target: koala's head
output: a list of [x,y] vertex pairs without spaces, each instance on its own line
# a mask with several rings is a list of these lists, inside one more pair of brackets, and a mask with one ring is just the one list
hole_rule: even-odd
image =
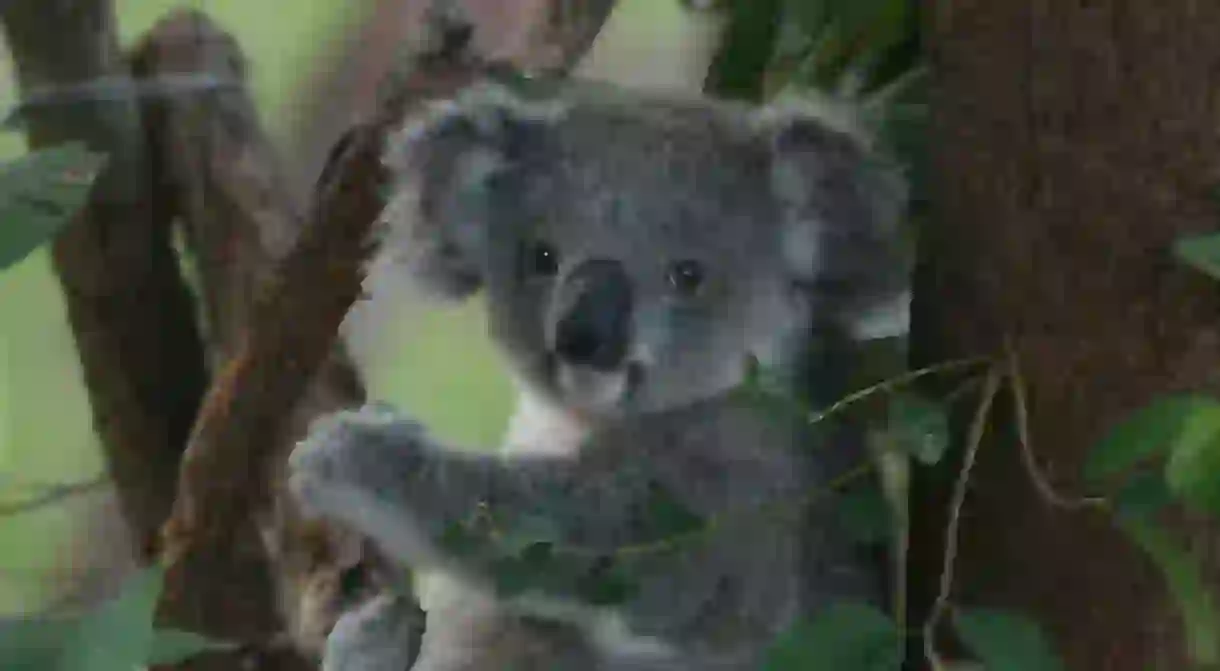
[[815,117],[701,101],[678,101],[602,88],[572,89],[541,99],[524,99],[494,84],[484,84],[408,123],[389,143],[386,161],[397,181],[384,218],[384,255],[442,294],[458,299],[485,288],[492,333],[519,379],[568,408],[594,414],[648,411],[673,407],[720,393],[740,383],[749,357],[772,362],[816,322],[852,328],[852,321],[905,290],[904,269],[896,254],[897,225],[906,197],[899,174],[855,137]]

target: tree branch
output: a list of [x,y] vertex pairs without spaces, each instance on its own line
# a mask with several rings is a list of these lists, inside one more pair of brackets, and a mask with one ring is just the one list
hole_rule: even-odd
[[[252,324],[260,290],[297,239],[302,220],[281,171],[282,165],[265,135],[245,85],[245,61],[235,41],[201,14],[190,10],[174,12],[158,23],[133,51],[134,72],[146,80],[185,75],[201,75],[238,84],[188,96],[150,99],[145,108],[154,153],[164,163],[163,185],[177,195],[189,248],[198,266],[212,362],[219,369],[235,356]],[[276,496],[279,480],[274,471],[313,416],[363,401],[364,389],[346,354],[336,345],[315,374],[299,381],[301,392],[273,409],[264,398],[250,401],[256,413],[275,413],[285,428],[263,438],[210,484],[240,480],[238,487],[248,504],[225,519],[229,540],[197,554],[179,566],[179,585],[189,585],[189,589],[168,590],[163,608],[177,626],[242,640],[253,645],[240,656],[257,659],[258,668],[304,668],[304,662],[284,649],[270,650],[266,645],[281,629],[263,550],[250,513],[264,511]],[[236,660],[229,654],[191,663],[192,668],[230,668]],[[286,542],[301,541],[288,528]]]
[[[85,208],[52,245],[52,261],[66,298],[68,318],[76,340],[94,420],[118,492],[122,511],[145,558],[174,500],[178,461],[205,388],[206,374],[192,300],[178,268],[170,242],[170,223],[174,205],[167,193],[153,188],[152,177],[160,171],[149,155],[138,107],[120,88],[105,99],[34,105],[23,111],[30,147],[38,148],[78,139],[109,156],[107,167],[97,181]],[[40,0],[11,0],[0,4],[0,15],[23,92],[54,90],[104,78],[125,82],[127,70],[116,40],[112,7],[103,0],[51,3]]]

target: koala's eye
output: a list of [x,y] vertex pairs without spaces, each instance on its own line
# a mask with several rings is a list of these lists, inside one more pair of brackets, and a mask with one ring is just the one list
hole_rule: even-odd
[[559,257],[557,251],[549,244],[538,240],[530,247],[528,262],[531,269],[534,274],[547,277],[555,275],[559,268]]
[[704,283],[704,271],[702,265],[696,260],[682,260],[673,263],[669,268],[667,278],[673,289],[681,295],[690,296],[696,295]]

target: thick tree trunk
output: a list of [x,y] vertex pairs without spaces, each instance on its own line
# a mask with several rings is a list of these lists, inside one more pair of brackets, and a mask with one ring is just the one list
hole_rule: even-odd
[[[1188,388],[1220,391],[1220,294],[1213,282],[1172,262],[1169,247],[1177,236],[1217,229],[1218,219],[1210,193],[1220,177],[1220,4],[1182,0],[1147,3],[1106,0],[957,0],[928,11],[934,80],[934,220],[923,237],[912,332],[916,364],[999,351],[1008,336],[1016,349],[1030,392],[1031,449],[1059,487],[1079,490],[1078,469],[1089,446],[1125,414],[1163,392]],[[1071,670],[1186,669],[1177,617],[1152,566],[1099,516],[1054,509],[1037,496],[1021,465],[1010,430],[983,444],[965,511],[954,602],[1017,609],[1043,622]],[[939,561],[937,529],[944,525],[942,483],[925,476],[916,482],[917,508],[915,587],[928,586]],[[1220,536],[1200,525],[1184,525],[1193,547],[1203,557],[1212,586],[1220,582]]]
[[143,120],[134,97],[73,95],[72,88],[107,81],[115,93],[132,84],[124,54],[119,50],[112,3],[103,1],[48,3],[35,0],[0,2],[0,22],[11,50],[22,97],[29,145],[37,149],[76,140],[109,157],[84,209],[51,247],[54,269],[65,294],[68,316],[79,352],[96,428],[117,488],[119,503],[142,558],[150,557],[158,530],[174,502],[177,465],[206,386],[205,362],[192,299],[177,266],[170,239],[173,199],[156,181],[161,168],[150,159]]

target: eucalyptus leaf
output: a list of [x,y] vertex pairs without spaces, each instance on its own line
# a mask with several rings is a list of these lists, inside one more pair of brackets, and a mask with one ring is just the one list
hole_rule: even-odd
[[1215,279],[1220,279],[1220,232],[1181,238],[1174,243],[1173,252],[1178,260],[1206,274]]
[[54,618],[34,616],[0,619],[0,660],[4,660],[4,668],[13,671],[56,671],[67,668],[61,663],[65,653],[74,643],[78,629],[78,621],[72,618]]
[[1041,628],[1036,622],[1018,614],[988,609],[959,609],[954,611],[953,623],[962,640],[988,671],[1061,671],[1065,668]]
[[557,524],[551,517],[540,514],[535,515],[523,514],[514,517],[501,532],[500,536],[497,541],[497,551],[502,554],[512,556],[517,556],[533,547],[540,545],[550,545],[560,541],[561,535]]
[[442,531],[437,539],[438,545],[449,553],[459,557],[469,557],[475,555],[482,547],[482,540],[478,534],[473,531],[462,521],[456,521],[447,525]]
[[161,567],[144,568],[125,583],[120,594],[89,613],[80,620],[76,638],[70,648],[63,653],[64,668],[73,671],[129,671],[143,664],[148,658],[154,639],[153,627],[155,611],[163,585],[164,571]]
[[592,564],[591,568],[578,578],[576,585],[576,592],[583,601],[596,606],[614,606],[624,603],[637,593],[639,587],[638,582],[631,574],[625,562],[613,557],[604,557]]
[[1171,446],[1171,451],[1165,467],[1165,478],[1171,490],[1181,499],[1194,508],[1213,513],[1220,513],[1220,402],[1214,401],[1210,403],[1201,403],[1185,418],[1177,439]]
[[0,166],[0,270],[16,264],[56,234],[84,204],[96,176],[105,161],[102,155],[91,152],[81,143],[67,143],[33,152]]
[[491,561],[489,568],[490,575],[495,585],[496,594],[502,598],[509,598],[538,587],[542,581],[542,577],[539,571],[518,557],[502,557]]
[[881,611],[869,605],[846,602],[830,606],[814,619],[800,622],[779,636],[768,651],[762,667],[762,671],[892,671],[902,668],[904,638],[893,620]]
[[1117,526],[1149,556],[1162,574],[1182,617],[1190,656],[1195,663],[1203,665],[1220,665],[1220,613],[1217,609],[1215,599],[1201,573],[1198,563],[1187,553],[1179,549],[1167,533],[1148,520],[1134,517],[1119,517]]
[[891,445],[908,454],[924,465],[934,465],[942,459],[948,448],[950,439],[949,416],[943,404],[922,396],[905,392],[895,392],[889,398],[889,425],[888,434]]
[[869,544],[888,542],[895,527],[895,521],[889,502],[879,484],[869,481],[861,485],[854,487],[842,493],[835,503],[835,509],[838,514],[842,527],[851,539],[858,543]]
[[1106,479],[1123,472],[1171,447],[1179,438],[1193,415],[1200,412],[1212,413],[1220,403],[1210,397],[1193,394],[1174,394],[1160,397],[1136,411],[1131,415],[1111,428],[1107,434],[1089,450],[1084,468],[1084,477],[1090,484],[1099,485]]
[[905,35],[911,16],[912,4],[907,0],[826,0],[827,11],[840,22],[845,32],[864,44],[865,48],[873,52],[878,52],[891,47]]
[[1143,518],[1153,516],[1173,503],[1173,495],[1160,470],[1149,470],[1135,473],[1124,484],[1112,500],[1114,510],[1120,517]]
[[646,502],[646,522],[654,537],[658,540],[676,537],[697,531],[704,527],[707,521],[677,499],[663,486],[652,482]]
[[783,7],[780,0],[728,0],[728,24],[719,50],[711,67],[705,89],[718,97],[757,101],[761,98],[764,88],[764,79],[773,56],[778,39]]
[[223,651],[237,649],[237,644],[213,640],[191,632],[170,629],[155,631],[145,663],[149,665],[164,665],[177,664],[188,660],[204,652]]

